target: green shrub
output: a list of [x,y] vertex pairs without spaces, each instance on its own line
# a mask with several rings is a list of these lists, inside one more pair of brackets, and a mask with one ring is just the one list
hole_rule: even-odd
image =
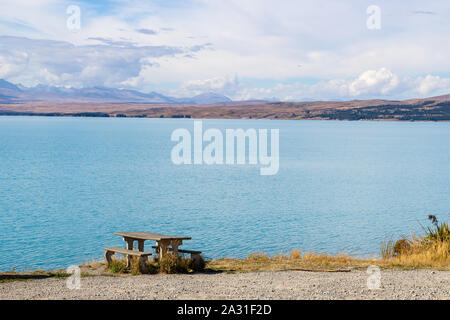
[[428,218],[431,222],[433,226],[428,226],[424,228],[425,234],[424,241],[427,242],[432,242],[437,241],[441,242],[450,241],[450,231],[449,224],[445,222],[443,222],[439,223],[438,219],[433,215],[429,215]]

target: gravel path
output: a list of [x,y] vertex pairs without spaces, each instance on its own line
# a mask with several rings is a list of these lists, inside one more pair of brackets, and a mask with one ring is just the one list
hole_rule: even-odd
[[67,279],[50,278],[35,280],[0,283],[0,299],[450,299],[450,271],[433,271],[429,270],[401,271],[387,270],[381,272],[381,289],[373,290],[367,289],[367,279],[369,275],[363,271],[354,271],[347,273],[327,273],[292,271],[231,274],[158,275],[108,277],[102,276],[81,278],[81,290],[69,290],[66,286]]

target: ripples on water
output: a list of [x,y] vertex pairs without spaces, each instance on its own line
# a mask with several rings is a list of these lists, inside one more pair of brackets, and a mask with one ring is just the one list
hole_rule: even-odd
[[95,258],[101,260],[104,246],[123,245],[122,239],[112,233],[119,231],[146,231],[190,236],[194,239],[186,242],[184,247],[203,250],[207,257],[244,257],[250,252],[285,253],[297,247],[306,251],[334,253],[342,252],[362,256],[378,254],[380,242],[385,238],[420,230],[419,221],[424,224],[427,215],[432,213],[444,220],[449,218],[450,198],[450,123],[440,123],[214,120],[204,120],[203,128],[276,128],[280,129],[280,170],[277,176],[259,176],[259,166],[174,166],[169,158],[174,142],[169,141],[173,129],[183,127],[192,131],[194,120],[15,117],[0,117],[0,197],[1,271],[24,267],[45,269],[62,268]]

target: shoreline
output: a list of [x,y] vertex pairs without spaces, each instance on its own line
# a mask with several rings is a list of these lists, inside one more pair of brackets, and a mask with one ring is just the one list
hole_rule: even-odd
[[314,118],[298,118],[294,119],[284,118],[275,118],[277,119],[269,118],[229,118],[207,117],[200,118],[190,117],[183,118],[175,117],[168,118],[162,117],[152,117],[132,116],[118,117],[113,115],[97,116],[93,113],[90,115],[59,114],[56,115],[52,114],[43,114],[35,113],[37,114],[23,113],[6,114],[0,112],[0,117],[31,117],[54,118],[84,118],[123,119],[150,119],[173,120],[177,120],[181,119],[188,120],[249,120],[256,121],[261,120],[284,121],[319,121],[342,122],[385,122],[408,123],[450,123],[450,120],[409,120],[387,119],[360,119],[356,120],[348,119],[336,119]]
[[211,299],[230,300],[271,300],[275,299],[298,300],[314,300],[325,299],[337,300],[356,299],[379,300],[387,299],[406,300],[415,299],[446,300],[450,299],[450,271],[416,270],[381,270],[379,287],[368,287],[369,274],[362,270],[353,270],[352,272],[338,273],[324,273],[299,271],[234,273],[236,274],[220,273],[183,274],[168,275],[164,274],[131,276],[112,276],[81,277],[79,289],[68,289],[66,278],[50,278],[25,281],[0,283],[0,300],[16,299],[35,300],[62,299],[77,300],[125,300],[155,299],[162,300],[187,300],[194,299],[207,300]]
[[[374,266],[382,270],[403,271],[437,271],[450,272],[450,260],[432,263],[405,262],[401,263],[394,258],[386,259],[378,257],[354,257],[343,254],[331,255],[323,254],[303,253],[299,250],[293,250],[289,256],[279,255],[269,256],[262,253],[254,253],[245,258],[222,258],[205,261],[206,265],[204,271],[190,271],[186,273],[174,273],[179,275],[226,274],[254,273],[269,272],[286,272],[290,271],[320,273],[344,273],[356,271],[362,271]],[[13,270],[0,272],[0,283],[49,278],[65,278],[71,275],[65,268],[43,270],[26,268],[21,271]],[[78,265],[81,277],[95,277],[99,276],[116,277],[134,277],[130,270],[113,272],[106,267],[104,260],[93,260]],[[154,274],[143,274],[149,277],[165,273],[158,273]],[[125,262],[125,258],[121,257],[117,260]]]

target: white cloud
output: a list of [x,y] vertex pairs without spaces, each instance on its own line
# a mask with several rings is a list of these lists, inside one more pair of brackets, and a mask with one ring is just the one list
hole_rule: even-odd
[[438,76],[427,75],[424,79],[419,79],[419,85],[417,89],[418,93],[421,95],[427,95],[433,92],[435,92],[439,90],[450,91],[450,79],[442,78]]
[[[66,29],[66,8],[73,1],[39,0],[35,1],[15,0],[1,0],[0,5],[0,26],[2,34],[43,40],[15,41],[0,39],[0,77],[30,85],[41,83],[80,86],[102,85],[131,87],[140,90],[149,91],[163,83],[170,83],[180,88],[173,94],[182,95],[204,91],[215,91],[237,98],[260,98],[299,99],[308,98],[329,99],[373,97],[387,97],[396,98],[435,94],[449,89],[448,81],[445,77],[450,71],[450,44],[448,40],[450,1],[427,2],[412,0],[406,4],[394,1],[381,3],[382,15],[382,27],[380,31],[367,30],[366,25],[366,9],[371,2],[318,0],[314,1],[276,0],[193,0],[175,1],[169,5],[164,1],[113,1],[100,4],[84,1],[76,1],[81,8],[81,31],[74,34]],[[319,78],[316,84],[306,85],[291,79]],[[258,89],[259,81],[267,79],[280,84]],[[245,83],[234,83],[233,74],[238,74]]]
[[28,56],[25,52],[18,50],[11,50],[0,55],[0,78],[8,78],[13,77],[19,74],[24,71],[27,66],[28,62]]
[[391,92],[396,89],[399,84],[399,80],[397,76],[390,71],[385,68],[382,68],[378,70],[370,70],[366,71],[360,75],[357,79],[350,83],[349,88],[349,94],[353,96],[359,96],[365,94],[378,94],[385,95]]
[[180,90],[178,90],[173,94],[182,95],[196,95],[207,92],[213,92],[222,94],[228,96],[234,96],[238,93],[241,87],[238,79],[236,75],[234,78],[226,77],[219,77],[211,79],[199,80],[195,80],[189,81],[185,83],[181,86]]
[[[429,75],[425,77],[409,78],[407,77],[401,78],[386,68],[381,68],[377,70],[367,70],[354,79],[347,80],[339,79],[324,81],[320,81],[314,84],[305,84],[297,82],[290,84],[279,84],[269,88],[247,88],[241,85],[237,89],[230,97],[236,100],[265,99],[272,99],[276,98],[280,100],[291,101],[296,101],[308,99],[321,100],[350,99],[356,98],[361,99],[379,98],[394,99],[413,97],[423,97],[442,94],[450,92],[450,79]],[[206,81],[198,81],[193,83],[209,83],[210,79]],[[185,88],[188,84],[181,86]]]
[[163,57],[171,57],[199,50],[197,49],[163,46],[137,46],[132,43],[124,41],[118,43],[113,41],[100,44],[76,45],[63,41],[43,40],[36,40],[19,37],[0,36],[0,74],[6,78],[29,86],[39,84],[81,86],[118,86],[127,79],[138,76],[142,68],[152,66],[151,60]]

